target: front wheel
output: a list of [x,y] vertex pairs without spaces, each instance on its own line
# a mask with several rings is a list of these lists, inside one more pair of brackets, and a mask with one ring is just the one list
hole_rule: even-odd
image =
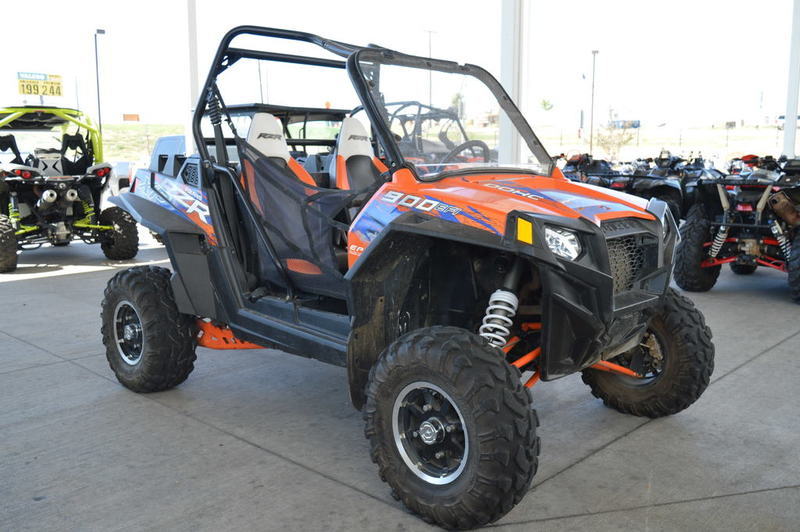
[[650,320],[647,332],[640,346],[613,359],[614,363],[630,368],[644,377],[636,378],[590,369],[582,371],[583,380],[591,389],[593,395],[603,400],[605,405],[624,413],[655,418],[677,413],[694,403],[707,388],[714,366],[714,348],[711,330],[706,325],[702,314],[691,301],[674,290],[669,289],[659,310]]
[[151,266],[140,266],[118,272],[107,284],[102,305],[102,337],[109,365],[121,384],[136,392],[155,392],[169,389],[183,382],[193,370],[197,332],[193,316],[179,313],[170,284],[170,270]]
[[656,192],[653,196],[655,198],[665,202],[670,210],[677,225],[682,218],[682,210],[681,206],[682,200],[681,194],[677,191],[673,189],[664,190]]
[[112,230],[103,231],[103,239],[101,247],[106,257],[113,260],[128,260],[134,258],[138,252],[138,229],[135,221],[129,213],[118,207],[111,207],[102,211],[99,216],[99,221],[100,225],[112,226]]
[[8,216],[0,214],[0,273],[10,272],[16,270],[17,266],[17,241],[13,224]]
[[477,335],[456,327],[430,327],[406,334],[388,347],[373,367],[367,387],[367,401],[364,412],[365,433],[370,442],[372,459],[379,466],[380,475],[406,507],[426,520],[446,528],[471,528],[493,522],[511,510],[527,492],[538,465],[539,441],[536,432],[538,421],[528,391],[521,385],[519,371],[506,363],[502,356]]

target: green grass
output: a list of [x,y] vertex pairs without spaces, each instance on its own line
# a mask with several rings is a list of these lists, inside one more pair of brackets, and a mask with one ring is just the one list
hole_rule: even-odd
[[[640,157],[656,157],[662,148],[680,155],[688,156],[690,152],[701,152],[706,158],[715,159],[719,168],[732,157],[751,153],[759,155],[780,155],[783,143],[783,132],[772,126],[755,127],[751,126],[731,129],[704,127],[687,128],[647,127],[640,130],[629,130],[633,135],[632,142],[621,148],[618,159],[627,161]],[[564,128],[541,126],[535,129],[537,135],[549,152],[554,155],[560,153],[573,154],[589,151],[588,135],[578,139],[576,129],[569,130]],[[594,157],[607,158],[609,154],[594,142]]]
[[173,135],[180,135],[184,133],[184,125],[121,124],[105,124],[103,128],[103,135],[104,157],[107,161],[143,161],[149,159],[151,151],[156,139],[162,136]]

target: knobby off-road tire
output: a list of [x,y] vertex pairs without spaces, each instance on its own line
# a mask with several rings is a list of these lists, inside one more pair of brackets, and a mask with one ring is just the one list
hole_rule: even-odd
[[654,418],[674,414],[688,407],[698,399],[707,387],[714,367],[714,348],[711,330],[706,325],[702,314],[691,301],[673,289],[669,289],[660,308],[649,324],[649,332],[656,335],[663,353],[663,364],[661,373],[651,379],[638,379],[592,369],[587,369],[582,372],[583,381],[590,387],[593,395],[603,400],[604,404],[623,413]]
[[104,210],[100,213],[99,220],[99,225],[109,225],[114,227],[114,231],[106,231],[103,236],[107,238],[101,243],[101,247],[106,257],[113,260],[128,260],[134,258],[138,252],[138,231],[136,223],[131,215],[119,207],[111,207]]
[[[378,465],[381,479],[391,486],[393,493],[405,506],[428,522],[450,529],[467,529],[493,522],[511,510],[527,492],[538,466],[539,440],[536,434],[538,420],[528,392],[521,384],[519,371],[505,362],[502,355],[487,345],[481,337],[461,328],[437,326],[418,330],[402,336],[386,349],[371,371],[366,393],[368,399],[364,410],[365,434],[370,442],[372,460]],[[421,383],[435,386],[446,394],[462,418],[465,431],[454,430],[443,438],[464,438],[467,450],[462,469],[449,475],[450,481],[438,485],[422,477],[406,462],[401,453],[405,442],[416,443],[409,438],[401,439],[395,435],[395,426],[401,426],[393,416],[398,405],[405,405],[397,398],[412,397],[403,393]]]
[[[194,318],[178,311],[170,284],[170,270],[151,266],[139,266],[118,272],[107,284],[102,305],[102,336],[108,362],[120,383],[133,391],[143,393],[167,390],[182,383],[193,370],[197,333]],[[126,326],[133,327],[126,331]],[[128,338],[128,331],[133,338]]]
[[655,198],[665,202],[670,210],[676,223],[678,225],[682,217],[681,194],[674,190],[657,191],[653,196]]
[[788,282],[792,299],[797,303],[800,304],[800,233],[794,239],[791,252],[787,262],[788,278]]
[[730,268],[733,273],[739,275],[750,275],[754,273],[757,269],[757,265],[730,263]]
[[705,268],[700,265],[707,256],[707,249],[703,245],[711,239],[710,224],[706,217],[704,207],[700,204],[695,204],[689,209],[684,224],[680,227],[681,240],[676,249],[673,274],[676,284],[684,290],[696,292],[708,291],[714,286],[721,271],[721,265]]
[[9,217],[0,214],[0,273],[4,273],[16,270],[17,266],[17,241],[14,228]]

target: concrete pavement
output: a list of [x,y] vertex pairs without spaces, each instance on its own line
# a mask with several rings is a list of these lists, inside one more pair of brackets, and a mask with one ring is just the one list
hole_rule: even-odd
[[[168,392],[139,396],[119,386],[107,365],[99,335],[99,304],[106,281],[123,264],[106,260],[97,246],[74,244],[67,248],[46,248],[21,254],[19,272],[0,277],[0,530],[430,530],[393,500],[369,459],[361,416],[348,403],[345,370],[270,350],[214,351],[199,349],[195,371],[184,384]],[[533,491],[494,528],[516,530],[800,530],[800,308],[789,300],[784,275],[761,269],[751,277],[737,277],[725,269],[714,291],[692,295],[714,332],[717,355],[712,383],[697,405],[671,418],[652,420],[624,416],[602,406],[576,376],[536,386],[533,393],[541,421],[542,456]],[[143,248],[136,262],[167,263],[163,249],[151,243]]]

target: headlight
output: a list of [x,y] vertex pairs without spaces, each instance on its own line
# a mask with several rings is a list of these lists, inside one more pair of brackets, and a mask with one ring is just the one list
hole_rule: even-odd
[[576,234],[566,229],[553,227],[545,227],[545,240],[550,250],[555,254],[561,257],[571,260],[575,260],[581,253],[581,246]]

